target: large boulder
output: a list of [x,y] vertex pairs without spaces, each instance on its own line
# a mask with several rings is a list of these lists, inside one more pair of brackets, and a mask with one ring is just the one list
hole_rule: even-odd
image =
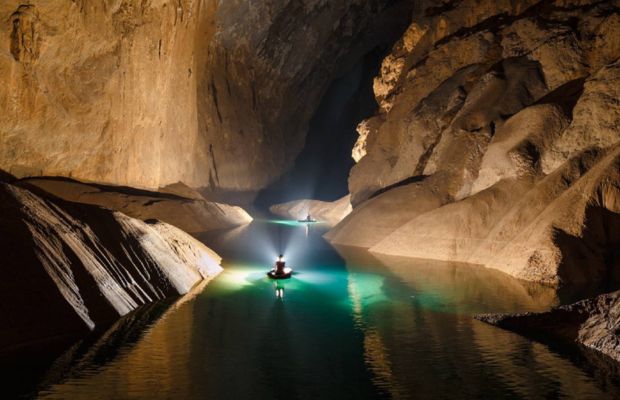
[[43,197],[28,190],[3,182],[0,186],[0,250],[5,257],[0,274],[0,317],[5,322],[0,329],[0,349],[5,350],[13,346],[84,333],[105,325],[145,304],[171,296],[187,293],[197,283],[212,278],[221,271],[219,256],[183,231],[165,223],[154,221],[147,223],[104,208]]

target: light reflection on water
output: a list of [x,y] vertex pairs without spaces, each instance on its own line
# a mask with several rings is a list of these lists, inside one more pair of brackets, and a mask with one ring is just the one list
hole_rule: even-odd
[[[364,332],[364,348],[365,360],[373,375],[373,383],[397,398],[616,398],[618,388],[595,380],[565,357],[551,351],[544,345],[527,340],[518,335],[496,329],[471,318],[473,313],[494,311],[536,311],[548,308],[557,302],[554,291],[545,287],[513,279],[503,274],[481,268],[421,260],[402,259],[391,257],[378,261],[371,256],[348,249],[340,249],[341,253],[356,266],[350,269],[348,285],[356,325]],[[381,287],[377,281],[378,277],[361,273],[382,262],[390,274]]]
[[[420,260],[376,257],[355,249],[339,248],[337,252],[321,239],[321,227],[310,227],[308,237],[302,224],[257,224],[205,238],[226,260],[225,270],[217,279],[145,325],[120,323],[87,350],[63,356],[72,362],[58,362],[49,371],[38,395],[42,398],[80,398],[97,399],[122,398],[306,399],[421,398],[613,398],[619,393],[617,384],[593,373],[583,356],[558,353],[545,346],[473,320],[471,315],[480,312],[545,310],[558,302],[554,290],[512,279],[500,273],[480,268]],[[286,247],[285,257],[296,272],[292,279],[275,282],[264,276],[282,246]],[[135,333],[130,341],[109,340],[119,329]]]

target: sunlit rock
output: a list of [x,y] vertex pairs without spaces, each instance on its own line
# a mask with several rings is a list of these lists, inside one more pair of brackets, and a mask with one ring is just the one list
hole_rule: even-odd
[[591,146],[606,147],[613,145],[620,140],[620,104],[614,100],[620,97],[620,62],[616,62],[600,69],[585,81],[583,93],[575,105],[573,112],[573,119],[569,127],[560,135],[554,135],[550,137],[550,142],[542,157],[541,163],[544,173],[550,173],[569,157]]
[[370,128],[371,120],[365,120],[358,124],[356,129],[358,133],[358,138],[355,143],[352,152],[352,157],[356,163],[360,161],[366,154],[367,140],[370,132],[371,126]]
[[491,267],[523,279],[554,284],[600,286],[617,279],[620,265],[614,250],[619,244],[616,231],[619,227],[617,218],[619,193],[614,182],[618,182],[619,149],[607,152],[591,150],[571,160],[552,174],[535,183],[530,180],[503,180],[488,189],[461,201],[449,204],[411,219],[370,249],[373,252],[414,257],[459,261]]
[[510,178],[536,177],[542,173],[540,163],[541,153],[545,152],[548,143],[558,136],[569,125],[569,120],[559,105],[545,104],[526,108],[507,120],[505,124],[499,128],[493,137],[483,157],[478,176],[473,184],[472,195],[493,185],[503,179]]
[[[422,183],[414,183],[395,188],[371,199],[354,208],[351,213],[325,235],[328,240],[334,244],[365,247],[372,247],[396,229],[418,215],[438,207],[444,203],[440,195],[429,191],[428,187]],[[412,199],[416,199],[416,208],[410,206]]]

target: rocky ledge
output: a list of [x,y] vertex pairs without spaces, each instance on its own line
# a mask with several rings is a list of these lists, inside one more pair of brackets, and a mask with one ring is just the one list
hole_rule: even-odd
[[81,182],[66,178],[37,177],[21,179],[13,184],[39,192],[43,191],[56,197],[70,201],[101,206],[121,212],[131,217],[143,220],[157,219],[175,226],[192,234],[214,230],[231,228],[250,223],[253,219],[243,208],[226,204],[208,201],[198,192],[181,183],[165,187],[156,192],[128,187],[105,185]]
[[476,316],[478,320],[532,337],[553,339],[569,343],[577,343],[602,353],[620,362],[620,290],[609,294],[604,294],[594,298],[580,301],[574,304],[557,307],[547,312],[539,313],[509,314],[485,314]]
[[69,202],[7,183],[0,183],[0,251],[3,255],[3,267],[0,272],[0,320],[4,321],[0,329],[0,351],[5,351],[16,346],[35,343],[54,338],[85,333],[107,324],[145,304],[167,297],[186,293],[197,283],[213,277],[221,271],[219,256],[186,233],[168,224],[153,220],[147,223],[119,212],[92,205]]

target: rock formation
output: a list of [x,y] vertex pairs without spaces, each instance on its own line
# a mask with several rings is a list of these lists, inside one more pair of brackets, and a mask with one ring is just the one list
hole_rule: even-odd
[[619,202],[620,108],[617,101],[620,89],[620,12],[613,1],[486,1],[465,0],[445,2],[439,7],[433,2],[418,2],[413,22],[386,59],[374,84],[380,112],[359,126],[360,136],[352,154],[357,161],[348,180],[354,211],[326,235],[333,243],[366,247],[373,253],[466,262],[495,268],[524,279],[552,284],[604,286],[618,279]]
[[197,233],[214,230],[230,228],[246,224],[252,221],[252,217],[244,210],[239,207],[207,201],[198,193],[183,185],[179,184],[163,188],[164,192],[154,192],[123,187],[84,183],[68,179],[54,178],[28,178],[14,183],[19,186],[32,189],[37,188],[62,199],[81,203],[97,205],[119,211],[131,217],[146,220],[154,219],[169,223],[189,233]]
[[63,0],[22,2],[11,0],[0,3],[0,101],[0,168],[18,176],[64,176],[87,181],[154,189],[181,181],[192,187],[223,191],[256,191],[275,179],[290,165],[303,145],[306,125],[331,80],[343,69],[378,44],[391,42],[407,26],[411,5],[409,1],[355,0],[254,1],[168,0],[147,2],[138,0],[103,1]]
[[28,190],[11,184],[0,183],[0,250],[4,257],[0,280],[1,305],[0,316],[4,322],[0,330],[0,347],[4,350],[12,346],[86,332],[111,322],[140,306],[168,296],[187,293],[196,283],[213,277],[221,271],[219,256],[186,233],[168,224],[156,221],[146,223],[117,212],[95,206],[75,203],[39,196]]
[[318,221],[326,223],[330,225],[335,225],[348,215],[352,209],[349,196],[346,196],[338,200],[332,202],[304,199],[271,206],[269,210],[274,214],[287,218],[298,220],[305,219],[309,214]]
[[506,314],[485,314],[475,317],[480,320],[507,329],[545,340],[558,340],[562,342],[579,344],[602,353],[620,362],[620,292],[601,295],[592,299],[583,300],[573,304],[558,307],[542,313]]

